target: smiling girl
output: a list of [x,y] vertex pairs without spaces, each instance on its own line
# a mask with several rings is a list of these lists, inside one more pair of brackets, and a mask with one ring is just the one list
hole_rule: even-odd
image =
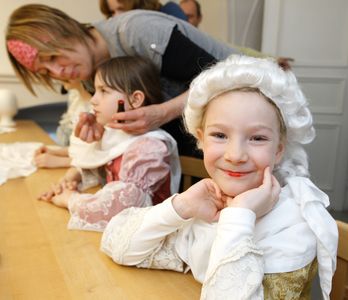
[[[160,204],[150,208],[133,208],[125,210],[110,221],[103,235],[101,249],[120,264],[149,268],[169,269],[182,272],[191,270],[195,279],[203,284],[201,299],[310,299],[311,282],[318,268],[324,299],[329,299],[331,280],[336,264],[337,238],[337,226],[325,208],[329,205],[328,197],[308,179],[308,161],[302,145],[311,142],[315,135],[310,111],[294,75],[283,70],[273,61],[248,57],[233,56],[199,75],[191,84],[189,96],[184,113],[187,130],[195,136],[204,154],[204,164],[211,178],[200,181],[181,194],[176,194]],[[119,240],[127,241],[120,246]]]
[[[118,111],[119,106],[122,101],[126,111],[155,103],[161,95],[157,71],[151,63],[139,57],[120,57],[109,60],[98,67],[95,77],[95,87],[96,91],[91,100],[91,104],[96,120],[105,130],[102,141],[91,144],[87,144],[72,135],[69,153],[72,159],[71,164],[76,168],[69,169],[64,178],[47,192],[41,194],[40,199],[68,209],[72,215],[67,228],[102,231],[110,219],[125,208],[132,206],[142,207],[159,203],[178,190],[180,171],[176,142],[169,134],[160,129],[151,131],[141,135],[134,135],[128,134],[119,129],[112,129],[106,125],[110,122],[113,114]],[[95,194],[86,194],[79,191],[100,184],[106,184]]]

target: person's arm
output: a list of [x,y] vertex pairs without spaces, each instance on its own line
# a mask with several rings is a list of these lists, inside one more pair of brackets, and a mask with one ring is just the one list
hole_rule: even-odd
[[184,272],[184,263],[177,254],[175,249],[176,231],[188,221],[181,218],[172,207],[171,200],[172,197],[162,203],[152,207],[146,208],[129,208],[112,218],[104,231],[101,242],[101,250],[113,259],[116,263],[124,265],[132,265],[145,268],[167,269]]
[[[124,112],[117,113],[113,115],[113,123],[107,125],[115,129],[120,129],[127,132],[131,134],[141,134],[150,130],[157,128],[170,121],[181,116],[183,111],[184,107],[188,94],[188,92],[186,92],[170,100],[160,104],[153,105],[142,107],[137,109]],[[126,121],[123,123],[117,122],[120,120]]]
[[[177,80],[186,83],[188,86],[192,79],[199,74],[202,70],[217,62],[216,58],[197,45],[184,35],[175,27],[174,27],[166,49],[162,57],[161,75],[173,80]],[[107,125],[112,128],[120,129],[132,134],[140,134],[159,127],[176,118],[181,117],[188,93],[187,91],[164,103],[147,106],[125,112],[117,113],[113,115],[113,122]],[[93,115],[83,114],[75,128],[75,135],[84,141],[91,142],[99,140],[103,133],[103,128],[97,124]]]
[[216,237],[211,250],[208,267],[202,288],[201,299],[223,299],[233,294],[233,299],[263,299],[263,288],[262,283],[264,274],[263,267],[263,259],[262,252],[256,246],[253,241],[254,229],[256,216],[251,210],[242,208],[224,208],[221,212],[218,224]]
[[[119,172],[119,180],[110,182],[95,194],[83,194],[75,193],[68,199],[68,206],[71,216],[68,227],[70,229],[81,229],[99,231],[103,231],[106,225],[111,218],[126,208],[131,207],[143,207],[152,205],[152,196],[168,178],[170,171],[170,167],[168,163],[169,152],[166,146],[162,141],[152,138],[144,138],[136,141],[128,148],[122,159],[121,168]],[[140,156],[139,149],[142,149]]]
[[52,145],[44,145],[35,151],[34,155],[38,155],[44,153],[53,154],[51,155],[60,156],[68,156],[68,147],[64,147]]
[[[217,59],[193,42],[183,34],[175,27],[172,32],[170,39],[162,58],[162,62],[161,75],[170,79],[186,83],[188,86],[192,79],[200,73],[204,69],[216,63]],[[160,104],[143,107],[135,110],[114,114],[113,119],[113,123],[108,124],[111,128],[120,129],[132,134],[140,134],[152,129],[157,128],[170,121],[181,116],[188,95],[188,91],[170,100]],[[119,120],[127,121],[119,124]]]
[[221,211],[218,225],[217,234],[211,250],[208,267],[203,286],[201,299],[223,298],[232,293],[235,299],[263,299],[263,289],[262,282],[264,274],[262,253],[256,246],[253,241],[255,220],[263,216],[269,212],[279,198],[280,186],[278,182],[267,167],[264,171],[263,183],[259,187],[244,192],[233,198],[227,198],[227,207]]
[[33,160],[36,166],[40,168],[51,168],[70,167],[71,160],[68,155],[68,148],[66,147],[52,146],[48,145],[44,145],[35,151]]
[[[176,269],[182,271],[183,264],[177,254],[174,246],[176,234],[175,232],[191,220],[185,216],[196,214],[198,210],[202,218],[212,220],[217,216],[217,211],[223,207],[221,202],[220,195],[211,179],[206,179],[201,181],[183,193],[174,195],[163,202],[149,209],[138,209],[134,208],[125,210],[113,218],[107,226],[103,236],[101,249],[117,263],[127,265],[136,265],[140,267],[171,269],[174,264]],[[176,197],[182,203],[180,199],[193,203],[187,211],[186,206],[177,205]],[[161,256],[166,251],[169,256]],[[165,258],[170,257],[170,262]],[[125,241],[120,244],[119,241]],[[203,208],[207,205],[207,209]]]
[[47,153],[41,153],[43,154],[39,154],[34,157],[34,161],[35,165],[39,168],[63,168],[70,167],[71,165],[71,160],[69,156],[54,155]]
[[291,69],[291,63],[295,62],[294,61],[294,59],[290,57],[275,57],[271,55],[266,54],[251,48],[243,47],[232,45],[231,46],[237,49],[242,53],[247,56],[250,56],[258,58],[273,58],[277,61],[278,65],[284,69],[284,70],[288,70]]

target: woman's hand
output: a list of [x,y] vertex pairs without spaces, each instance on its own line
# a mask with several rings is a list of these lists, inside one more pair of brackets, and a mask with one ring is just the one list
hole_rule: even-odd
[[90,113],[81,113],[79,119],[79,120],[75,128],[75,136],[88,143],[92,143],[93,142],[98,141],[101,139],[104,132],[104,127],[100,124],[96,122],[96,119],[94,115]]
[[286,71],[291,69],[291,63],[295,62],[294,61],[294,59],[289,57],[278,57],[277,60],[278,65],[284,70]]
[[[120,129],[130,134],[142,134],[149,131],[160,127],[165,123],[163,110],[160,105],[150,105],[131,110],[125,112],[121,112],[117,113],[112,116],[113,122],[109,123],[108,126],[115,129]],[[118,122],[123,121],[125,122]]]
[[192,186],[184,192],[175,196],[172,202],[173,206],[176,211],[182,218],[187,219],[194,217],[209,222],[217,221],[219,217],[221,209],[224,209],[225,203],[223,197],[219,188],[213,180],[207,178],[200,181]]
[[240,194],[236,197],[227,199],[227,206],[232,207],[238,207],[247,208],[251,210],[255,213],[257,218],[259,218],[267,214],[274,206],[278,200],[281,189],[279,183],[275,177],[271,174],[269,166],[264,171],[264,177],[262,185],[257,188],[252,189]]

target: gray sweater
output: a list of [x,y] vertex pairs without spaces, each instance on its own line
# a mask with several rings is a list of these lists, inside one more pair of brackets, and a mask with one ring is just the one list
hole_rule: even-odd
[[138,55],[143,56],[151,60],[160,70],[162,63],[162,57],[166,49],[174,27],[177,26],[178,30],[196,44],[218,60],[224,59],[233,53],[240,53],[239,51],[219,42],[208,35],[200,31],[187,22],[172,16],[155,11],[143,10],[132,10],[112,18],[92,24],[97,30],[106,40],[111,57],[130,55]]

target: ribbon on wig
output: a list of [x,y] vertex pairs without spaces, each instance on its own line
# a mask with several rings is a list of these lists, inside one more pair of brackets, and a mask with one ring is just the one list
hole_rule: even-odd
[[7,46],[8,50],[21,65],[28,69],[32,71],[34,70],[34,63],[36,58],[38,54],[38,50],[30,45],[20,40],[13,39],[8,41],[7,42]]

